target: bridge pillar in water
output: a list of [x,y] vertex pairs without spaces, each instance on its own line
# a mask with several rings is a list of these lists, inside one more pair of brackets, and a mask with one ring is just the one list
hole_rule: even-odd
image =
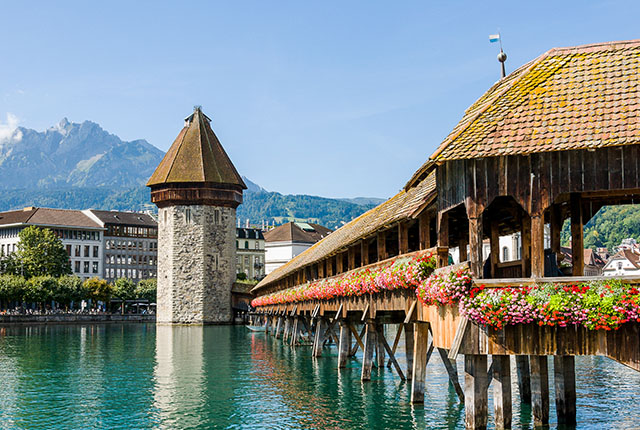
[[351,331],[347,321],[343,319],[339,319],[339,343],[338,368],[345,368],[351,351],[352,337]]
[[411,392],[411,403],[424,403],[424,397],[426,374],[426,369],[428,357],[429,323],[417,322],[414,325],[414,344],[413,351],[414,353],[413,362]]
[[465,425],[467,429],[486,429],[488,418],[488,392],[487,355],[477,355],[465,354],[464,358],[465,376]]
[[530,373],[529,360],[528,356],[524,355],[515,355],[517,373],[518,383],[518,387],[520,398],[521,403],[531,404],[531,396]]
[[511,384],[510,355],[492,355],[493,378],[494,418],[496,429],[510,429],[512,424],[512,401]]
[[377,337],[376,324],[373,319],[367,319],[365,324],[366,324],[364,343],[363,360],[361,378],[362,381],[369,381],[371,378],[371,374],[373,363],[374,353],[378,344]]
[[322,354],[322,350],[324,342],[324,331],[326,330],[324,317],[318,317],[317,320],[316,326],[313,346],[312,351],[312,357],[320,357]]
[[529,356],[531,379],[531,389],[532,411],[534,422],[534,426],[544,426],[548,425],[549,419],[549,395],[548,372],[548,363],[547,356],[540,356],[533,355]]
[[413,370],[414,341],[414,323],[405,323],[403,329],[404,327],[405,345],[405,352],[407,365],[406,376],[407,380],[412,380]]
[[554,380],[556,399],[557,422],[560,425],[576,426],[576,398],[575,375],[575,361],[573,356],[554,356]]

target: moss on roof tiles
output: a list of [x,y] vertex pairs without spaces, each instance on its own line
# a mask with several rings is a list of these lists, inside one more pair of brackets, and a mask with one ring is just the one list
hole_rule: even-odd
[[197,183],[202,182],[234,185],[238,185],[245,189],[247,188],[242,179],[217,138],[210,125],[210,119],[202,112],[200,108],[196,108],[193,114],[187,118],[185,126],[181,131],[148,181],[146,186],[151,186],[172,183]]

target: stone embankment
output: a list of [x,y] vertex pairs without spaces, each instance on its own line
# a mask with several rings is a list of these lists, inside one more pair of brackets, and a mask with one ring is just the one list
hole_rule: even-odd
[[46,315],[0,315],[0,325],[9,324],[61,324],[70,323],[74,324],[83,323],[130,323],[134,322],[147,323],[155,323],[156,319],[155,315],[101,314],[48,314]]

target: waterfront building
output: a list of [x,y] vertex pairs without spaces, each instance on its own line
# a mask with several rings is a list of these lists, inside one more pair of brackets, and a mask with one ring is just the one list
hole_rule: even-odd
[[236,256],[236,208],[242,201],[242,193],[246,186],[211,128],[210,119],[197,107],[192,115],[186,118],[184,127],[147,183],[151,190],[151,199],[158,207],[158,260],[157,323],[162,324],[191,324],[226,323],[231,320],[231,289],[236,276],[235,270]]
[[133,212],[90,210],[85,210],[84,213],[105,229],[102,243],[104,259],[103,265],[104,269],[101,275],[105,280],[112,283],[119,278],[127,278],[136,282],[145,279],[155,278],[157,267],[157,221],[149,214]]
[[265,264],[265,239],[261,229],[255,228],[236,228],[236,249],[237,255],[236,274],[244,273],[249,280],[260,280],[265,274],[264,270]]
[[81,211],[32,207],[27,207],[21,210],[4,212],[0,213],[0,255],[7,255],[16,251],[19,240],[19,232],[29,226],[34,226],[51,229],[61,240],[69,256],[71,267],[73,274],[83,279],[87,279],[91,277],[101,277],[103,272],[103,242],[105,228],[91,217]]
[[332,230],[320,225],[312,223],[290,222],[274,228],[264,233],[266,254],[265,257],[265,274],[268,274],[280,267],[295,257],[332,232]]

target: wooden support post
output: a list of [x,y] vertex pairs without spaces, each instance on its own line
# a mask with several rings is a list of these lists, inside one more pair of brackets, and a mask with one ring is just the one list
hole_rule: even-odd
[[544,215],[531,216],[531,276],[539,278],[544,276]]
[[459,262],[463,262],[468,260],[468,253],[467,249],[468,245],[468,239],[466,238],[461,238],[459,242]]
[[364,344],[362,340],[362,338],[364,335],[366,329],[366,325],[365,328],[364,326],[362,331],[359,335],[354,326],[350,323],[349,324],[349,328],[352,334],[355,338],[356,342],[353,348],[350,353],[350,356],[355,356],[359,346],[364,352]]
[[495,279],[498,275],[497,271],[500,260],[500,251],[499,238],[498,219],[491,219],[490,226],[490,250],[491,272],[491,277]]
[[381,261],[386,259],[386,232],[382,231],[377,233],[377,261]]
[[376,355],[376,364],[379,369],[382,369],[385,365],[385,351],[384,342],[387,342],[384,339],[384,325],[380,323],[376,323],[377,340]]
[[324,327],[325,323],[324,318],[320,317],[317,321],[315,332],[314,341],[312,351],[312,357],[320,357],[322,354],[322,349],[324,342],[324,335],[325,331]]
[[573,270],[572,272],[573,276],[583,276],[584,268],[584,243],[583,231],[581,198],[579,194],[571,194],[570,199],[571,223],[571,245]]
[[326,259],[322,259],[318,264],[318,278],[321,279],[325,278],[325,271]]
[[408,229],[408,222],[400,222],[398,225],[398,245],[399,255],[405,254],[409,252]]
[[376,330],[375,321],[368,318],[365,324],[366,329],[365,334],[363,354],[363,360],[361,378],[362,381],[369,381],[371,378],[371,374],[373,363],[374,350],[375,350],[378,343]]
[[448,258],[449,236],[449,216],[448,212],[439,212],[437,220],[438,244],[437,243],[438,248],[448,248],[444,255],[438,249],[438,261],[437,263],[438,267],[444,267],[448,265]]
[[276,339],[279,339],[281,335],[281,330],[283,325],[283,321],[284,317],[280,316],[278,316],[275,335]]
[[356,251],[355,247],[352,246],[348,248],[348,264],[347,271],[355,269],[356,267],[355,261]]
[[510,362],[510,356],[506,355],[492,355],[493,380],[494,418],[496,429],[510,429],[512,424],[512,400],[511,385]]
[[283,341],[286,343],[289,336],[289,332],[291,324],[291,319],[287,316],[284,317],[285,320],[283,334]]
[[486,429],[488,417],[488,408],[487,359],[487,355],[473,355],[465,354],[464,358],[465,368],[465,423],[466,429]]
[[365,266],[369,264],[370,264],[369,259],[369,244],[367,239],[363,239],[361,242],[361,266]]
[[267,316],[266,319],[265,328],[265,332],[267,335],[270,334],[270,328],[271,330],[270,323],[270,317]]
[[293,320],[291,335],[290,345],[292,346],[296,346],[298,342],[300,329],[299,324],[299,317],[295,316]]
[[550,231],[551,251],[556,254],[558,258],[561,256],[561,232],[563,225],[561,217],[560,207],[557,205],[552,205],[550,212]]
[[483,227],[482,216],[475,218],[469,218],[469,234],[470,254],[469,258],[471,271],[478,278],[483,278]]
[[464,403],[464,392],[459,382],[458,377],[456,362],[449,359],[447,350],[443,348],[438,348],[439,353],[442,361],[447,371],[449,378],[450,383],[451,383],[455,390],[457,395],[462,403]]
[[385,337],[383,332],[383,328],[382,324],[379,324],[378,334],[378,338],[379,342],[383,347],[389,356],[392,363],[396,371],[402,380],[406,380],[404,373],[401,368],[395,357],[394,353],[388,344]]
[[[392,348],[392,353],[395,354],[398,344],[403,332],[404,325],[402,324],[398,324],[398,328],[397,329],[396,334]],[[391,369],[392,361],[390,358],[387,363],[387,367]]]
[[531,274],[531,217],[527,214],[525,214],[522,219],[521,234],[522,250],[521,254],[522,266],[522,277],[529,277]]
[[520,398],[521,403],[531,404],[530,370],[529,363],[529,357],[525,355],[515,355],[518,381],[518,386]]
[[424,397],[426,373],[429,330],[429,323],[417,322],[414,325],[414,343],[413,352],[414,352],[413,361],[411,395],[411,403],[424,403]]
[[577,424],[576,419],[576,398],[575,375],[575,361],[573,356],[554,356],[554,381],[556,397],[556,401],[557,421],[559,425],[575,426]]
[[342,273],[345,271],[343,265],[343,253],[339,253],[335,256],[336,260],[336,274]]
[[340,331],[339,336],[339,347],[338,364],[338,368],[342,368],[346,367],[346,366],[351,349],[352,337],[351,331],[346,320],[342,319],[339,322]]
[[548,365],[547,356],[541,356],[529,355],[531,378],[531,390],[532,412],[535,427],[548,425],[549,419],[549,396],[548,373]]
[[405,344],[405,352],[407,365],[406,374],[407,380],[412,380],[413,365],[414,349],[414,323],[403,323],[404,328]]
[[419,249],[423,250],[431,247],[430,234],[430,223],[431,217],[426,213],[421,213],[418,219],[419,239]]

